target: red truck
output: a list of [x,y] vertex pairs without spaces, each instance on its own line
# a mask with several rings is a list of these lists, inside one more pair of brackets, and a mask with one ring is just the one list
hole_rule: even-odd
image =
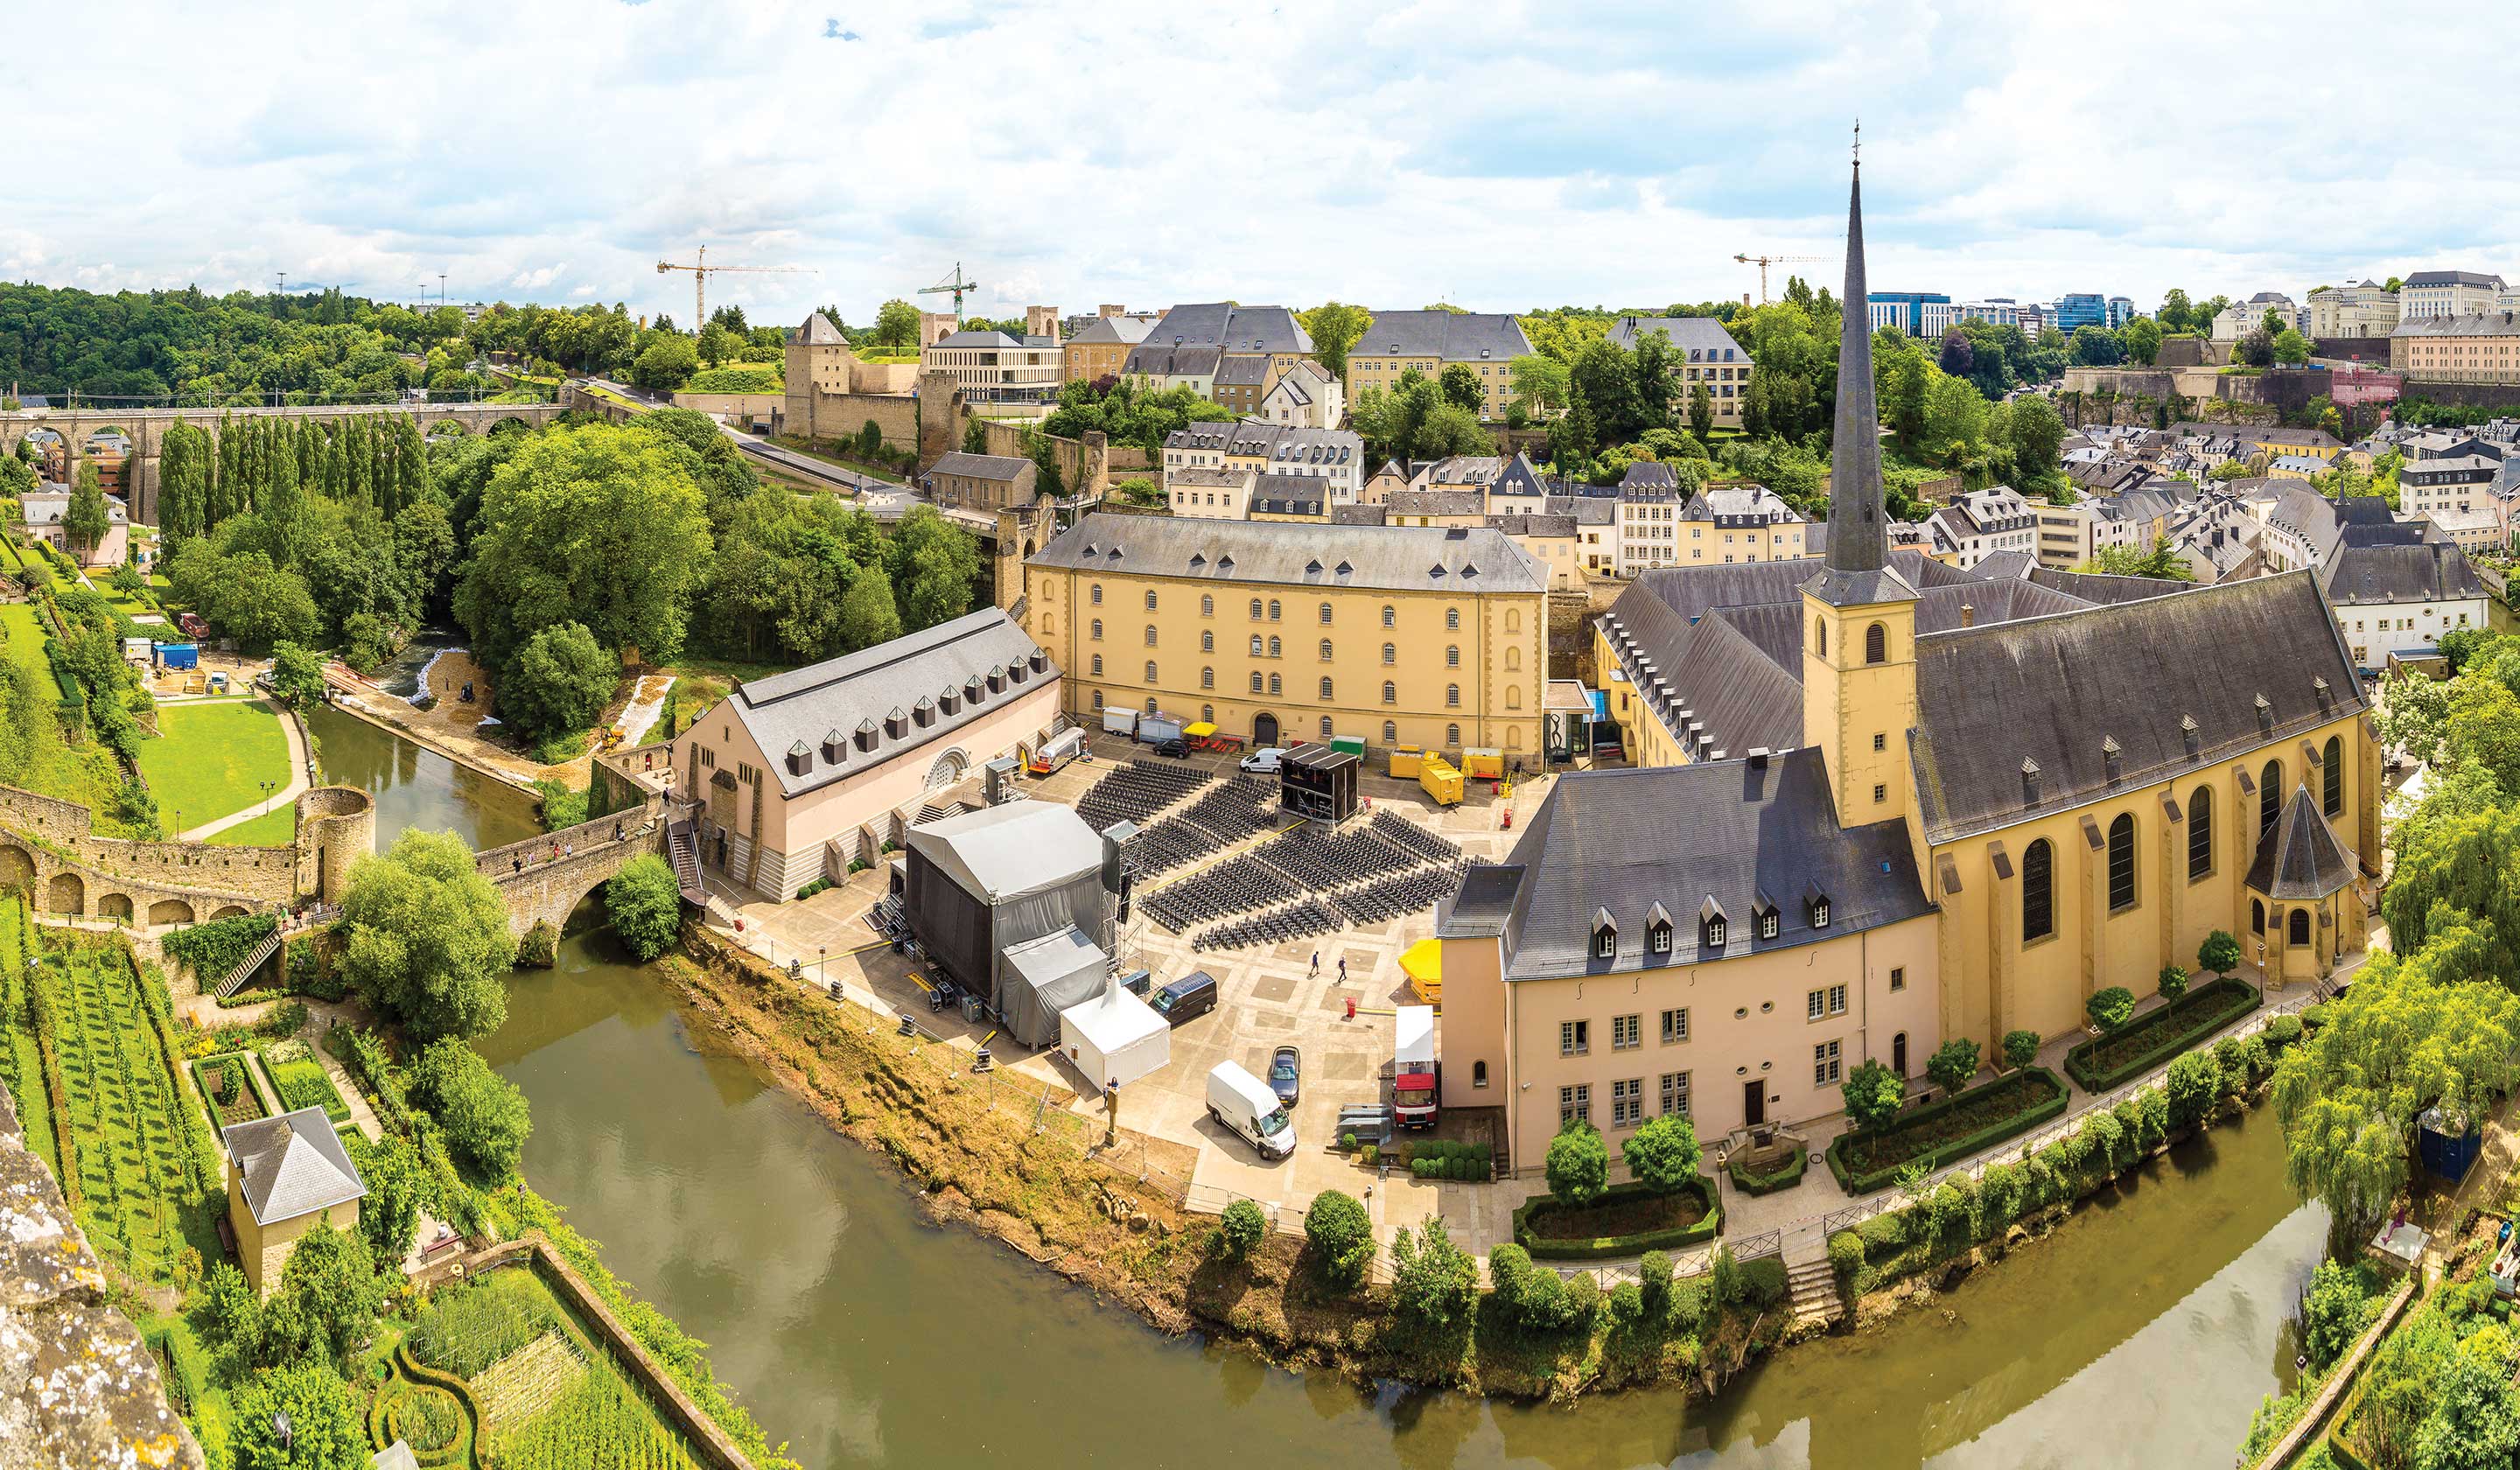
[[1439,1113],[1440,1062],[1436,1055],[1434,1030],[1434,1007],[1423,1005],[1397,1006],[1394,1075],[1394,1109],[1400,1127],[1412,1129],[1433,1129]]

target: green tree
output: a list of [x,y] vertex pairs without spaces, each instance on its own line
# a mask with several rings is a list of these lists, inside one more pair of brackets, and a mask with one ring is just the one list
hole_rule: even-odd
[[2043,394],[2026,394],[2012,403],[2009,427],[2018,474],[2033,481],[2043,481],[2061,471],[2060,448],[2066,428],[2050,398]]
[[1689,390],[1688,415],[1690,431],[1699,441],[1711,438],[1715,423],[1715,413],[1711,390],[1703,381],[1692,383]]
[[570,621],[541,628],[528,639],[495,689],[499,711],[529,739],[545,739],[589,730],[619,684],[619,658],[606,652],[582,624]]
[[2028,1067],[2035,1062],[2043,1039],[2036,1030],[2020,1029],[2007,1032],[2002,1039],[2002,1051],[2007,1065],[2016,1070]]
[[[1935,371],[1912,345],[1897,353],[1887,366],[1885,380],[1879,391],[1885,423],[1897,436],[1901,450],[1912,456],[1919,452],[1926,433],[1925,406],[1929,382]],[[1910,341],[1901,334],[1902,342]]]
[[641,854],[605,884],[604,901],[616,935],[640,962],[651,961],[672,945],[680,932],[680,886],[671,867],[655,853]]
[[326,1354],[335,1364],[343,1364],[374,1323],[382,1299],[382,1284],[368,1243],[360,1233],[335,1228],[321,1216],[292,1246],[279,1282],[278,1295],[293,1304],[295,1320],[304,1326],[306,1344]]
[[2166,1072],[2165,1083],[2169,1124],[2173,1129],[2185,1129],[2201,1123],[2212,1106],[2221,1087],[2220,1072],[2211,1053],[2203,1051],[2188,1051],[2175,1058]]
[[[37,475],[31,466],[23,460],[13,454],[0,457],[0,496],[15,497],[34,491],[39,483]],[[165,459],[161,450],[161,467]],[[161,485],[163,472],[161,468]]]
[[95,462],[90,459],[81,461],[63,521],[64,536],[75,549],[82,563],[91,557],[111,529],[110,513]]
[[1306,1244],[1317,1269],[1333,1286],[1352,1290],[1364,1282],[1373,1252],[1371,1221],[1362,1203],[1340,1190],[1325,1190],[1314,1199],[1305,1216]]
[[901,297],[884,301],[878,308],[873,332],[874,344],[888,352],[897,353],[912,350],[918,345],[920,312],[916,306]]
[[1333,301],[1298,314],[1298,319],[1313,342],[1315,359],[1334,377],[1344,377],[1347,356],[1353,345],[1371,326],[1372,317],[1366,308]]
[[2113,575],[2186,582],[2194,580],[2194,573],[2185,558],[2171,545],[2166,536],[2157,536],[2148,552],[2138,552],[2133,547],[2113,546],[2100,548],[2094,557],[2079,565],[2077,571]]
[[2490,1333],[2501,1338],[2500,1330],[2490,1325],[2461,1343],[2435,1370],[2428,1386],[2432,1406],[2414,1436],[2413,1470],[2507,1470],[2520,1450],[2520,1394],[2515,1394],[2508,1356],[2498,1347],[2478,1351],[2474,1347]]
[[1485,402],[1485,391],[1475,372],[1465,364],[1454,363],[1444,367],[1439,379],[1439,389],[1446,402],[1477,415]]
[[1935,463],[1956,467],[1974,447],[1982,444],[1987,409],[1986,401],[1967,379],[1946,376],[1934,378],[1927,386],[1924,411],[1924,451]]
[[977,540],[970,532],[948,521],[931,507],[919,506],[906,514],[892,534],[886,556],[906,631],[918,631],[961,616],[971,609],[982,564]]
[[1226,1260],[1237,1262],[1244,1260],[1266,1235],[1267,1222],[1257,1204],[1250,1200],[1238,1198],[1230,1203],[1222,1214],[1214,1239],[1217,1252]]
[[2157,977],[2157,991],[2165,1002],[2176,1001],[2185,994],[2189,981],[2189,973],[2183,968],[2174,963],[2162,966]]
[[630,372],[630,379],[637,386],[650,392],[670,393],[686,384],[699,370],[699,355],[694,339],[672,333],[651,333],[649,341],[638,354]]
[[2299,331],[2287,328],[2274,335],[2271,344],[2272,355],[2275,362],[2288,365],[2299,365],[2307,363],[2311,354],[2309,341]]
[[1580,1207],[1595,1201],[1606,1187],[1607,1148],[1599,1133],[1587,1121],[1579,1117],[1568,1119],[1549,1145],[1544,1162],[1544,1175],[1552,1194],[1568,1203]]
[[1886,1126],[1897,1114],[1905,1100],[1907,1084],[1905,1079],[1876,1059],[1868,1058],[1850,1071],[1840,1086],[1846,1112],[1857,1132],[1871,1132]]
[[2149,318],[2138,317],[2126,325],[2121,334],[2128,357],[2137,364],[2147,367],[2154,365],[2158,356],[2163,331],[2162,324]]
[[1571,380],[1567,365],[1558,359],[1540,353],[1517,355],[1508,365],[1508,382],[1512,403],[1522,408],[1530,419],[1545,420],[1562,411],[1568,404]]
[[1957,1093],[1966,1086],[1979,1069],[1980,1047],[1976,1040],[1957,1038],[1946,1042],[1932,1054],[1927,1063],[1928,1076],[1950,1093]]
[[2379,1306],[2377,1298],[2365,1290],[2358,1271],[2332,1259],[2321,1261],[2316,1268],[2302,1305],[2301,1348],[2314,1374],[2322,1373],[2337,1361],[2366,1327]]
[[902,635],[902,622],[896,609],[890,580],[880,568],[864,569],[852,579],[838,611],[837,636],[842,647],[852,651],[885,643]]
[[410,1101],[428,1111],[443,1133],[449,1150],[472,1165],[479,1178],[498,1184],[514,1179],[531,1125],[527,1101],[521,1090],[498,1076],[469,1045],[450,1037],[431,1044],[411,1067]]
[[1415,457],[1439,459],[1452,456],[1484,456],[1496,453],[1495,439],[1481,424],[1473,411],[1448,401],[1437,406],[1423,418],[1418,426],[1414,444]]
[[1660,1114],[1646,1121],[1621,1144],[1621,1153],[1633,1179],[1655,1194],[1669,1195],[1690,1185],[1697,1178],[1702,1155],[1700,1142],[1688,1118],[1676,1114]]
[[2132,1019],[2135,1007],[2135,997],[2127,987],[2113,986],[2099,990],[2086,1001],[2086,1009],[2091,1021],[2104,1032],[2113,1032],[2123,1027]]
[[2220,976],[2229,974],[2238,969],[2242,960],[2242,953],[2238,941],[2229,931],[2216,929],[2201,943],[2197,958],[2199,971]]
[[1392,1247],[1394,1274],[1393,1307],[1403,1326],[1427,1336],[1457,1335],[1467,1330],[1478,1297],[1478,1276],[1475,1261],[1450,1238],[1442,1216],[1433,1216],[1414,1233],[1405,1225],[1396,1231]]
[[506,1015],[504,977],[513,964],[516,947],[508,932],[506,905],[490,881],[476,870],[471,849],[453,832],[430,832],[407,828],[385,854],[361,858],[352,866],[335,933],[342,939],[341,973],[370,1004],[399,1020],[419,1038],[474,1036],[496,1030]]
[[2261,368],[2269,366],[2274,361],[2274,336],[2266,328],[2260,327],[2251,331],[2240,338],[2235,349],[2235,354],[2245,365]]
[[275,694],[293,709],[303,710],[324,704],[326,689],[321,655],[294,643],[283,641],[274,645],[271,680]]
[[[354,1408],[350,1387],[330,1364],[310,1360],[258,1371],[236,1386],[230,1396],[231,1448],[240,1470],[368,1470],[371,1448]],[[286,1449],[275,1426],[285,1414],[289,1430]]]
[[420,1213],[439,1206],[434,1178],[410,1139],[389,1133],[376,1144],[360,1139],[351,1141],[352,1157],[368,1192],[360,1204],[358,1229],[375,1262],[400,1263],[416,1240]]
[[2176,333],[2199,330],[2192,314],[2190,299],[2184,290],[2173,288],[2166,294],[2158,315],[2161,326],[2167,332]]
[[738,347],[737,339],[722,326],[713,322],[700,332],[696,346],[698,356],[711,368],[717,368],[735,353]]

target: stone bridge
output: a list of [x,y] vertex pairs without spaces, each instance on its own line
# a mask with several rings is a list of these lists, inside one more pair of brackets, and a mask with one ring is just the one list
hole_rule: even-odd
[[663,797],[651,797],[646,803],[575,825],[478,853],[475,867],[497,886],[508,907],[511,934],[520,938],[539,921],[547,921],[557,933],[586,897],[642,854],[667,855],[668,805]]
[[156,525],[159,445],[167,427],[178,422],[190,423],[217,437],[222,418],[275,418],[333,421],[379,415],[413,417],[424,435],[449,426],[464,432],[487,432],[510,419],[533,427],[552,423],[567,409],[563,403],[511,404],[450,402],[222,408],[139,409],[84,408],[0,416],[0,452],[14,452],[19,441],[37,429],[49,429],[62,435],[68,456],[68,480],[73,480],[88,440],[102,429],[120,428],[132,441],[132,461],[125,474],[125,499],[131,520]]

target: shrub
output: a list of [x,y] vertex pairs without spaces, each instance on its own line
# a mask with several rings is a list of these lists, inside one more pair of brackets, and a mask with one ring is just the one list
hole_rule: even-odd
[[1496,1300],[1508,1325],[1533,1333],[1554,1333],[1573,1325],[1577,1315],[1575,1302],[1566,1281],[1553,1270],[1534,1266],[1524,1248],[1508,1242],[1492,1249],[1488,1260]]
[[2023,1029],[2007,1032],[2003,1038],[2002,1047],[2006,1064],[2013,1069],[2025,1068],[2035,1061],[2043,1039],[2039,1032]]
[[1569,1327],[1588,1325],[1600,1310],[1602,1296],[1598,1278],[1588,1270],[1564,1280]]
[[798,888],[795,898],[800,901],[810,898],[834,886],[829,877],[818,877]]
[[1906,1080],[1878,1061],[1868,1058],[1853,1070],[1840,1087],[1850,1121],[1858,1130],[1871,1130],[1886,1126],[1896,1115],[1905,1098]]
[[1635,1330],[1644,1319],[1646,1313],[1643,1294],[1641,1285],[1634,1281],[1622,1281],[1607,1296],[1607,1314],[1615,1329],[1623,1332]]
[[1405,1226],[1396,1231],[1393,1247],[1394,1308],[1404,1327],[1426,1333],[1440,1333],[1467,1325],[1477,1301],[1478,1279],[1475,1261],[1451,1240],[1440,1216],[1430,1218],[1414,1233]]
[[2177,1000],[2187,991],[2189,976],[2185,969],[2176,964],[2165,964],[2160,970],[2157,977],[2157,991],[2166,1002]]
[[1552,1193],[1567,1203],[1579,1206],[1591,1203],[1606,1188],[1607,1148],[1598,1132],[1587,1121],[1577,1118],[1568,1120],[1547,1150],[1544,1169],[1546,1180]]
[[1342,1289],[1352,1289],[1363,1282],[1373,1249],[1370,1218],[1360,1201],[1338,1190],[1328,1190],[1316,1198],[1306,1216],[1305,1227],[1308,1249],[1325,1278]]
[[1267,1222],[1258,1206],[1248,1199],[1238,1199],[1229,1204],[1221,1218],[1214,1238],[1217,1253],[1229,1261],[1240,1262],[1264,1238]]
[[2301,1037],[2304,1031],[2303,1022],[2299,1016],[2291,1014],[2279,1014],[2270,1020],[2262,1033],[2270,1045],[2278,1047],[2290,1045]]
[[2104,1165],[2113,1170],[2122,1162],[2121,1151],[2128,1141],[2126,1130],[2112,1111],[2095,1111],[2087,1117],[2080,1132],[2088,1137]]
[[1375,1166],[1380,1162],[1381,1148],[1379,1144],[1372,1142],[1360,1144],[1359,1155],[1362,1163],[1370,1167]]
[[1622,1155],[1634,1179],[1657,1195],[1670,1195],[1688,1185],[1697,1178],[1703,1150],[1688,1119],[1677,1114],[1660,1114],[1648,1120],[1622,1143]]
[[2222,976],[2238,969],[2242,961],[2242,953],[2237,939],[2228,931],[2216,929],[2199,946],[2197,969]]
[[1649,1314],[1658,1318],[1667,1315],[1672,1296],[1674,1277],[1673,1262],[1664,1251],[1647,1251],[1640,1261],[1639,1279],[1644,1305]]
[[2165,1091],[2167,1099],[2169,1127],[2182,1130],[2200,1124],[2212,1106],[2219,1091],[2219,1072],[2212,1058],[2203,1053],[2191,1051],[2182,1055],[2173,1061],[2167,1072]]
[[2124,1026],[2133,1017],[2136,1002],[2132,992],[2125,987],[2109,987],[2096,992],[2086,1002],[2087,1012],[2092,1023],[2105,1032],[2113,1032]]
[[1338,1145],[1342,1151],[1353,1152],[1358,1148],[1357,1137],[1353,1131],[1344,1131],[1340,1136]]
[[2024,1209],[2024,1190],[2027,1182],[2022,1170],[2013,1165],[2001,1163],[1988,1166],[1979,1182],[1979,1195],[1984,1227],[1981,1234],[1991,1234],[2019,1216]]
[[2301,1341],[2313,1373],[2322,1373],[2335,1362],[2362,1332],[2375,1313],[2377,1298],[2366,1292],[2358,1272],[2332,1260],[2321,1262],[2315,1270],[2301,1307]]
[[2219,1076],[2220,1086],[2225,1092],[2236,1093],[2244,1089],[2248,1080],[2247,1064],[2238,1038],[2227,1037],[2217,1042],[2213,1048],[2213,1060]]
[[1852,1287],[1865,1263],[1866,1254],[1861,1237],[1853,1231],[1840,1230],[1830,1234],[1827,1244],[1827,1256],[1839,1287],[1844,1290]]
[[1979,1069],[1980,1046],[1974,1039],[1960,1038],[1946,1042],[1934,1053],[1927,1063],[1928,1074],[1949,1092],[1957,1092],[1963,1089]]
[[559,932],[547,919],[539,918],[518,942],[516,963],[518,967],[549,968],[556,966]]

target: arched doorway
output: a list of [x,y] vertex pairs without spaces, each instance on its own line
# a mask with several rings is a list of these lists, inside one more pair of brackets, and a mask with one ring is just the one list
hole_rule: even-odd
[[30,856],[25,850],[15,846],[0,846],[0,888],[30,890],[35,876],[35,869]]
[[195,912],[189,903],[178,899],[167,899],[155,902],[148,912],[148,922],[154,925],[176,923],[189,923],[195,921]]
[[1892,1049],[1892,1072],[1903,1079],[1908,1076],[1909,1040],[1907,1033],[1901,1032],[1894,1036]]
[[968,769],[968,756],[957,748],[948,750],[939,755],[931,765],[925,777],[924,790],[933,791],[952,786],[964,779]]
[[1253,743],[1255,748],[1275,747],[1280,743],[1280,725],[1274,714],[1264,712],[1254,716],[1253,724]]
[[75,872],[64,872],[56,875],[49,884],[47,910],[55,913],[78,914],[85,912],[84,881]]
[[98,903],[98,914],[102,917],[127,922],[134,917],[134,903],[128,895],[119,893],[109,893],[100,896]]
[[213,920],[244,915],[247,912],[242,906],[228,905],[217,910],[211,916]]

